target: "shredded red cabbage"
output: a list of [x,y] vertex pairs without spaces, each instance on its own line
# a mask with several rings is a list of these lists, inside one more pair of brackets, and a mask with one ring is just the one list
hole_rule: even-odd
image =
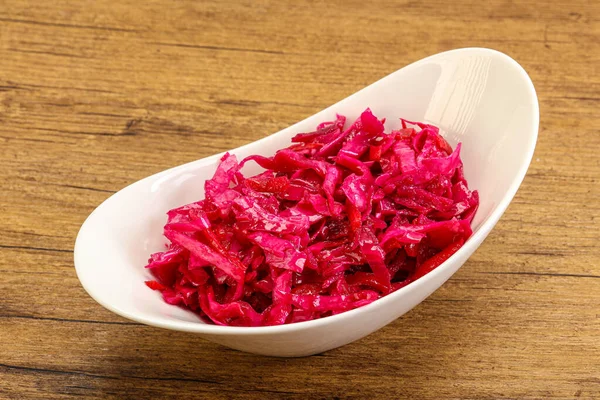
[[[434,269],[456,252],[472,233],[470,225],[479,204],[478,193],[468,189],[460,156],[460,144],[453,150],[434,126],[402,120],[402,129],[384,134],[384,123],[367,110],[345,130],[345,117],[338,115],[335,121],[321,123],[314,132],[297,134],[290,147],[280,150],[272,157],[250,156],[239,163],[234,155],[224,154],[213,178],[205,182],[205,199],[170,211],[163,233],[171,243],[166,251],[152,255],[147,266],[157,280],[146,282],[149,287],[160,292],[167,303],[184,307],[218,325],[243,326],[279,325],[326,317],[368,304],[414,281]],[[253,160],[267,171],[247,179],[240,171],[244,164]]]

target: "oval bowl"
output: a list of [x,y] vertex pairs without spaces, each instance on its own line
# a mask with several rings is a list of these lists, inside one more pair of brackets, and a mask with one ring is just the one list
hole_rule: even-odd
[[106,308],[126,318],[152,326],[196,333],[202,338],[247,352],[275,356],[304,356],[319,353],[357,340],[392,322],[424,300],[456,272],[482,242],[498,221],[514,196],[525,175],[533,154],[538,133],[539,111],[536,93],[530,78],[519,64],[503,53],[484,48],[466,48],[436,54],[407,66],[306,119],[263,139],[230,151],[240,159],[252,154],[271,155],[280,148],[287,147],[296,133],[312,130],[320,122],[334,119],[336,112],[353,120],[368,106],[378,118],[386,117],[386,131],[400,127],[399,117],[435,124],[451,145],[461,142],[465,173],[471,188],[478,189],[480,196],[480,207],[473,224],[473,235],[458,252],[436,269],[422,278],[364,307],[321,319],[280,326],[260,327],[230,327],[207,324],[191,312],[164,303],[160,294],[147,288],[143,282],[153,278],[144,267],[150,253],[163,250],[166,240],[161,233],[168,210],[203,198],[203,182],[212,177],[222,153],[167,170],[136,182],[113,195],[92,212],[80,229],[75,245],[74,258],[77,275],[88,294]]

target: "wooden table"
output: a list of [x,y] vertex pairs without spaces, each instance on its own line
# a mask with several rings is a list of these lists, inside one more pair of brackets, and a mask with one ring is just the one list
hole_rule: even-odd
[[[600,398],[600,89],[600,2],[588,0],[521,2],[507,0],[446,2],[368,1],[309,2],[279,1],[55,1],[0,1],[0,399],[112,398],[152,399],[165,398],[295,398],[299,399],[392,398],[425,399],[476,398]],[[307,359],[273,359],[245,354],[203,341],[193,335],[144,326],[116,316],[95,303],[81,288],[74,271],[72,250],[77,231],[88,214],[110,194],[147,175],[258,139],[316,112],[406,64],[437,52],[467,46],[492,47],[513,56],[530,73],[540,97],[541,125],[538,146],[528,174],[512,205],[482,247],[445,286],[407,315],[360,342]]]

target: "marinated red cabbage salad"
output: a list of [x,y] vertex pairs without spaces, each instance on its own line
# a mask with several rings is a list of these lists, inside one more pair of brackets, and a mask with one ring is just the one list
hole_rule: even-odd
[[[460,157],[460,142],[453,151],[435,126],[402,120],[402,129],[384,133],[384,120],[377,119],[367,108],[354,123],[345,129],[346,117],[338,115],[335,121],[320,123],[315,131],[296,135],[288,148],[277,151],[273,157],[253,155],[239,162],[234,155],[224,154],[212,179],[205,182],[205,199],[169,211],[164,233],[170,244],[167,250],[151,255],[147,267],[155,278],[146,285],[160,292],[167,303],[191,310],[210,323],[232,326],[264,326],[286,324],[326,317],[366,305],[418,279],[437,267],[459,249],[472,232],[470,225],[479,204],[478,192],[469,190]],[[245,178],[239,170],[249,162],[257,163],[265,172]]]

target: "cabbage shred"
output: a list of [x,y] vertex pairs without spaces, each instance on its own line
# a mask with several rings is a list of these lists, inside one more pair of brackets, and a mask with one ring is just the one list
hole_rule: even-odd
[[[223,156],[213,178],[205,182],[205,199],[169,211],[163,234],[170,242],[166,251],[151,255],[147,267],[156,279],[146,282],[149,287],[160,292],[167,303],[187,308],[213,324],[235,326],[260,326],[292,323],[325,317],[366,305],[418,279],[438,266],[460,248],[471,234],[471,223],[479,203],[478,192],[470,190],[464,177],[459,143],[453,151],[435,126],[402,120],[402,129],[384,133],[384,120],[377,119],[368,108],[349,128],[343,115],[317,126],[315,132],[296,134],[290,147],[277,151],[273,157],[250,156],[240,162],[229,152]],[[266,171],[246,179],[240,171],[247,162],[256,162]]]

